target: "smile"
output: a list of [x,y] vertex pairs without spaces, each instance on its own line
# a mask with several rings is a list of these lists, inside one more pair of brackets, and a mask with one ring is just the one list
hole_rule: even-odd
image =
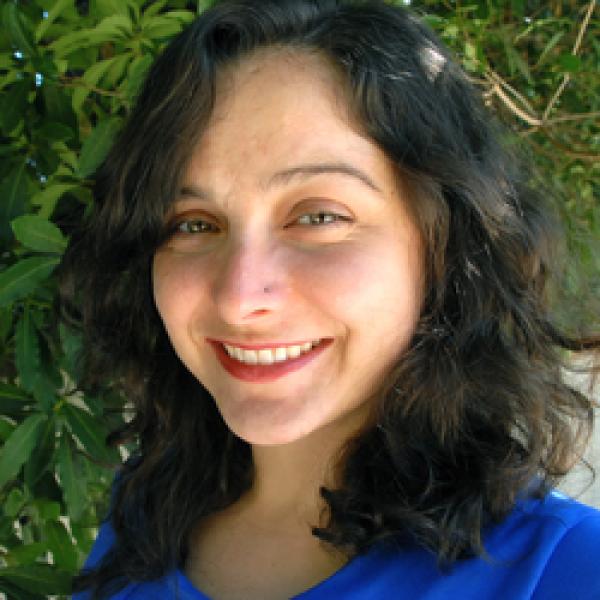
[[311,342],[307,342],[301,345],[297,345],[251,350],[229,345],[224,343],[223,345],[229,356],[238,361],[247,364],[251,364],[270,365],[276,362],[281,362],[295,358],[309,351],[320,343],[321,339]]
[[213,348],[220,363],[226,372],[240,380],[252,383],[268,383],[304,367],[314,360],[333,342],[333,337],[290,346],[273,347],[256,349],[241,348],[213,340],[207,340]]

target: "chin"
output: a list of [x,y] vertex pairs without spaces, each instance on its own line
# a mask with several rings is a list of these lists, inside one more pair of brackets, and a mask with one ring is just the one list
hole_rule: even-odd
[[276,446],[288,444],[295,442],[307,436],[310,432],[298,432],[287,430],[278,431],[273,429],[261,431],[256,428],[249,430],[245,428],[235,428],[228,425],[233,433],[238,437],[251,445],[258,446]]
[[285,423],[275,423],[273,419],[257,419],[255,414],[254,417],[246,420],[243,424],[237,419],[224,419],[228,427],[236,436],[252,445],[263,446],[273,446],[289,444],[304,438],[320,428],[318,424],[309,426],[305,423],[295,423],[292,421]]

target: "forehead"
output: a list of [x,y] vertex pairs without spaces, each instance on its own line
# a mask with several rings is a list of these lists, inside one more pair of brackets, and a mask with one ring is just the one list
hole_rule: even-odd
[[264,170],[265,175],[277,168],[289,168],[298,163],[321,161],[358,161],[368,168],[371,162],[374,169],[381,168],[388,158],[373,142],[362,133],[361,128],[351,114],[345,80],[327,59],[319,54],[289,49],[277,50],[270,49],[259,51],[238,63],[229,66],[218,75],[215,108],[201,136],[188,166],[192,171],[203,172],[227,169],[247,173]]
[[[290,86],[297,90],[304,86],[308,86],[304,93],[315,95],[323,93],[340,112],[341,117],[349,117],[346,79],[338,65],[320,51],[310,49],[277,46],[265,48],[259,48],[251,54],[224,66],[218,71],[216,79],[216,105],[212,120],[217,120],[227,112],[226,104],[234,103],[237,97],[248,87],[253,85],[260,90],[274,83],[281,92],[287,90]],[[261,93],[257,100],[265,99]]]

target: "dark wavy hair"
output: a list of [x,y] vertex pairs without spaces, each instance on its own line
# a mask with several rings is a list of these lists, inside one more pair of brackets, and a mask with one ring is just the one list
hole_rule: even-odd
[[127,123],[95,178],[95,208],[84,226],[73,234],[61,268],[63,317],[83,332],[86,387],[112,385],[134,405],[134,419],[108,438],[113,445],[135,438],[139,449],[119,470],[110,512],[117,543],[96,567],[75,577],[75,590],[91,589],[97,599],[132,581],[154,580],[186,562],[188,533],[198,520],[235,502],[253,483],[251,447],[228,430],[207,390],[187,371],[174,352],[153,302],[150,264],[163,239],[165,218],[190,154],[212,114],[217,74],[263,47],[322,56],[343,78],[348,105],[367,136],[385,152],[411,190],[410,199],[426,242],[427,296],[412,344],[377,391],[376,420],[348,442],[336,460],[340,484],[337,489],[320,488],[328,520],[311,533],[351,557],[365,552],[377,542],[417,543],[435,552],[443,565],[484,552],[481,529],[504,518],[524,492],[542,496],[579,459],[592,423],[593,401],[563,381],[566,350],[594,352],[600,344],[599,335],[559,327],[553,291],[561,285],[561,230],[542,198],[528,185],[529,175],[499,141],[504,135],[484,109],[477,91],[432,32],[407,10],[377,0],[225,0],[208,10],[168,45],[151,69]]

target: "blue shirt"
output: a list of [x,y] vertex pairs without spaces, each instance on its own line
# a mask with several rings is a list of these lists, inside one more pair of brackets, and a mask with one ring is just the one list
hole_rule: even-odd
[[[544,500],[522,500],[502,523],[489,528],[484,535],[484,544],[492,561],[477,557],[458,561],[449,572],[439,572],[434,554],[417,547],[401,551],[379,546],[364,555],[356,557],[329,578],[293,598],[300,600],[395,600],[600,600],[600,511],[579,503],[557,492],[552,492]],[[193,586],[181,570],[176,570],[157,581],[130,584],[110,600],[210,600],[207,596]],[[105,521],[85,566],[92,566],[109,550],[114,541],[114,531]],[[88,600],[89,594],[73,595],[73,600]]]

